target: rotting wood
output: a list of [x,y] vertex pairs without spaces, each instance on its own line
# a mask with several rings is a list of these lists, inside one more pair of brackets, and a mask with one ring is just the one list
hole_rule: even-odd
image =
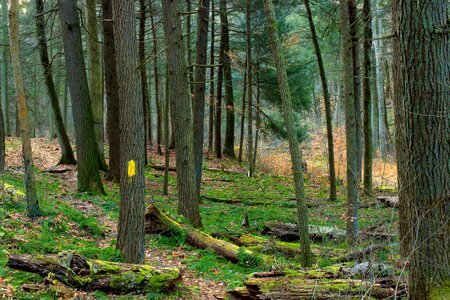
[[399,201],[398,196],[380,196],[375,199],[387,207],[398,207]]
[[42,256],[33,258],[27,255],[9,255],[7,265],[10,268],[27,272],[36,273],[43,277],[47,277],[52,280],[56,280],[68,286],[80,289],[86,291],[92,291],[97,290],[122,294],[122,293],[139,292],[167,292],[172,291],[175,285],[180,279],[180,271],[176,268],[159,268],[148,265],[141,265],[120,263],[89,259],[73,252],[64,252],[56,256]]

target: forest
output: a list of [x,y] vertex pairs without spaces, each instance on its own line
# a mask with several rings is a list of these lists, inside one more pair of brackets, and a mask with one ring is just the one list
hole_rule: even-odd
[[10,0],[0,0],[0,299],[218,299],[222,300],[373,299],[450,300],[450,94],[449,1],[443,0]]

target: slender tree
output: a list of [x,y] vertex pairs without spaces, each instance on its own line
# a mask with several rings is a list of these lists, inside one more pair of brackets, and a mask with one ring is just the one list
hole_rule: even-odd
[[251,36],[251,0],[247,0],[246,5],[246,35],[247,47],[246,51],[247,63],[247,90],[248,110],[247,125],[248,123],[247,132],[247,150],[248,172],[248,176],[253,178],[255,170],[253,155],[253,132],[252,101],[253,97],[252,68],[252,59]]
[[287,129],[289,145],[291,156],[297,206],[301,253],[301,263],[303,267],[307,267],[311,266],[312,260],[312,255],[309,242],[308,216],[304,190],[304,182],[302,164],[302,156],[295,128],[290,90],[287,75],[286,67],[282,51],[272,0],[264,0],[264,7],[269,34],[270,43],[277,73],[278,82],[282,104],[283,117]]
[[318,41],[309,1],[310,0],[304,0],[304,4],[306,9],[307,14],[313,43],[316,56],[322,85],[322,89],[324,97],[325,110],[327,131],[328,151],[329,173],[330,191],[330,195],[329,197],[330,201],[336,201],[337,198],[336,193],[336,176],[335,172],[334,151],[333,133],[332,122],[331,103],[325,71],[320,47]]
[[214,116],[215,110],[214,87],[214,73],[215,51],[215,13],[214,0],[211,0],[211,19],[210,48],[210,75],[209,82],[210,80],[209,105],[209,117],[208,140],[208,152],[213,152],[214,136]]
[[115,40],[114,38],[113,17],[112,0],[102,0],[103,16],[103,41],[104,45],[103,50],[103,55],[105,78],[105,90],[107,106],[107,122],[106,126],[108,138],[109,150],[109,165],[107,179],[116,182],[120,181],[120,131],[117,122],[119,119],[119,99],[117,78],[116,65]]
[[144,203],[145,141],[144,118],[139,65],[136,32],[136,25],[133,1],[121,0],[112,1],[114,20],[114,26],[118,89],[119,97],[119,119],[121,147],[120,152],[120,209],[118,229],[117,247],[123,254],[126,262],[137,263],[142,263],[145,257],[144,220],[145,207]]
[[1,103],[4,114],[4,120],[5,136],[11,136],[9,113],[8,85],[8,57],[7,52],[9,42],[8,33],[8,13],[7,0],[2,0],[1,4],[2,14],[1,44],[3,45],[1,51],[1,63],[0,70],[1,74],[0,79],[0,84],[2,101]]
[[[169,98],[169,86],[167,78],[168,78],[168,71],[166,67],[166,72],[165,91],[165,95],[166,97],[164,103],[164,141],[165,145],[164,149],[165,163],[164,175],[163,190],[163,195],[168,195],[169,175],[170,152],[169,142],[169,117],[170,113]],[[161,100],[163,99],[161,96]]]
[[215,124],[214,128],[215,150],[216,158],[222,158],[222,137],[221,133],[222,127],[221,128],[222,120],[222,96],[223,90],[222,92],[223,82],[223,62],[224,56],[222,40],[220,44],[219,57],[219,65],[217,69],[217,88],[215,106]]
[[11,62],[13,70],[15,86],[17,95],[17,103],[19,111],[20,125],[20,130],[22,141],[22,149],[25,174],[25,179],[27,216],[31,218],[41,215],[35,184],[33,166],[31,142],[31,133],[30,129],[28,111],[25,96],[25,92],[20,59],[19,34],[19,24],[18,22],[19,0],[11,0],[9,8],[9,40],[11,56]]
[[78,190],[82,192],[91,191],[104,192],[99,172],[99,156],[98,149],[95,137],[94,124],[87,78],[82,46],[79,17],[76,0],[59,0],[59,9],[60,25],[62,33],[66,66],[72,66],[67,71],[68,82],[71,95],[73,118],[75,125],[75,131],[77,154],[78,172],[77,176],[78,180]]
[[234,150],[235,134],[235,125],[234,102],[233,87],[231,69],[230,51],[229,30],[227,4],[227,0],[220,0],[220,7],[221,31],[221,35],[223,35],[223,49],[224,53],[223,66],[225,93],[226,115],[226,125],[225,138],[223,152],[225,155],[231,158],[236,158]]
[[450,177],[450,96],[448,88],[450,63],[448,20],[448,0],[414,0],[409,2],[393,1],[393,28],[396,33],[393,44],[394,78],[394,95],[396,130],[396,141],[399,187],[399,201],[401,254],[404,259],[409,261],[409,269],[408,300],[446,299],[450,298],[449,281],[449,241],[450,231],[449,221]]
[[247,57],[245,60],[245,69],[244,73],[242,103],[242,107],[240,125],[240,136],[239,145],[238,158],[238,162],[242,162],[243,147],[244,137],[245,122],[246,104],[246,99],[247,79]]
[[193,132],[193,125],[191,104],[189,93],[188,78],[186,75],[186,67],[184,49],[182,43],[181,23],[179,17],[178,1],[172,0],[162,1],[163,15],[163,21],[167,50],[166,50],[168,66],[168,80],[170,85],[169,89],[170,109],[172,113],[172,120],[175,142],[178,195],[178,210],[180,214],[186,217],[193,226],[201,227],[201,222],[199,208],[199,199],[196,192],[194,165]]
[[53,81],[52,68],[48,55],[47,45],[45,31],[44,3],[43,0],[36,0],[36,22],[37,36],[39,43],[40,59],[44,72],[44,77],[48,96],[50,100],[50,106],[53,117],[51,119],[55,121],[58,140],[61,150],[61,157],[58,164],[76,164],[76,162],[70,142],[69,138],[66,131],[61,113],[58,97],[58,90]]
[[345,114],[346,144],[347,172],[347,226],[347,238],[350,243],[356,243],[358,231],[358,220],[357,216],[358,210],[358,156],[357,133],[355,97],[353,59],[351,25],[350,27],[349,2],[353,0],[339,0],[340,8],[340,23],[342,39],[342,68],[344,88]]
[[199,0],[197,34],[196,57],[196,65],[194,79],[195,83],[194,88],[194,116],[193,120],[194,132],[194,145],[195,167],[195,173],[197,197],[200,199],[200,193],[202,173],[203,155],[204,129],[205,100],[206,90],[206,70],[205,66],[207,61],[207,47],[208,29],[209,7],[209,0]]

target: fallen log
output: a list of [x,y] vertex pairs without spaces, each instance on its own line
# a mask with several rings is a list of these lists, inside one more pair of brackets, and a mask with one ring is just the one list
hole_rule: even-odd
[[[277,221],[272,222],[267,222],[261,234],[273,236],[283,241],[289,242],[298,241],[299,237],[299,232],[298,225],[293,223],[285,223]],[[309,225],[309,233],[310,239],[316,242],[321,242],[326,240],[337,239],[345,239],[345,231],[334,227],[311,225]]]
[[173,290],[181,275],[177,268],[159,268],[148,265],[141,265],[120,263],[88,259],[74,252],[64,252],[56,256],[42,256],[33,258],[26,255],[10,255],[6,265],[13,269],[29,272],[36,273],[43,277],[47,277],[52,280],[56,280],[68,286],[87,291],[101,290],[100,291],[117,293],[146,292],[168,292]]
[[399,201],[398,196],[380,196],[375,199],[387,207],[398,207]]
[[348,254],[337,259],[337,261],[342,262],[348,262],[352,261],[359,260],[374,252],[381,251],[385,249],[386,245],[382,244],[373,244],[361,250],[356,251],[348,253]]
[[289,270],[289,272],[265,273],[264,276],[260,276],[255,272],[249,279],[244,282],[244,287],[229,291],[224,295],[215,295],[216,299],[226,300],[249,299],[270,299],[274,300],[315,299],[323,300],[340,299],[357,299],[373,297],[379,299],[383,299],[396,295],[396,291],[390,287],[386,287],[378,283],[371,283],[363,280],[347,279],[336,277],[341,275],[337,269],[321,270],[320,268],[306,271],[297,271]]
[[[165,171],[165,166],[163,165],[151,165],[150,168],[156,170],[161,171]],[[176,172],[176,167],[169,167],[169,171],[172,172]]]
[[210,250],[236,263],[240,263],[247,266],[262,266],[271,264],[272,259],[267,256],[254,252],[244,247],[240,247],[234,244],[221,239],[217,239],[208,234],[184,224],[179,223],[157,209],[154,204],[150,204],[145,214],[145,223],[146,233],[155,234],[171,234],[185,236],[187,244],[202,249]]

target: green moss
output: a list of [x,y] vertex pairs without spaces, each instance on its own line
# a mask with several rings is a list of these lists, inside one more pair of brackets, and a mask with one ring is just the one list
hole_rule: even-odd
[[440,286],[435,287],[431,288],[430,292],[429,293],[429,299],[432,300],[445,300],[450,299],[450,280],[446,280],[448,281],[446,282]]

